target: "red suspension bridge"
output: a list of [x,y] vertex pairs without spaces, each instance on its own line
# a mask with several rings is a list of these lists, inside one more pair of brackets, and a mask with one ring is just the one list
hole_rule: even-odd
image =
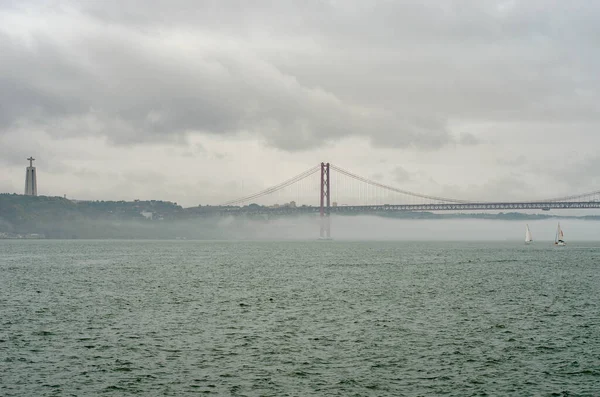
[[537,210],[566,209],[600,209],[600,190],[583,194],[528,201],[502,201],[494,202],[461,200],[412,192],[377,182],[358,175],[329,163],[322,163],[267,189],[226,202],[222,204],[226,213],[319,213],[322,219],[321,236],[329,236],[329,215],[333,213],[371,213],[393,211],[464,211],[487,210]]

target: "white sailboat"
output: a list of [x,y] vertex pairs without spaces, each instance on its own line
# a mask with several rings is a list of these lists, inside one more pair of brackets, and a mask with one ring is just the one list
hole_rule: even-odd
[[531,232],[528,226],[529,225],[526,225],[525,242],[527,244],[531,243],[533,241]]
[[557,228],[556,233],[555,240],[554,244],[558,246],[562,246],[566,245],[566,242],[564,240],[564,235],[559,222]]

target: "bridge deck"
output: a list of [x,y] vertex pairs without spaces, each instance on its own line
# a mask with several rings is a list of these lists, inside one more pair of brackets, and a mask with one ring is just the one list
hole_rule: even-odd
[[[470,203],[428,204],[376,205],[364,205],[342,206],[330,207],[330,213],[354,213],[358,212],[363,213],[385,212],[418,211],[453,211],[496,210],[532,210],[571,209],[596,209],[600,208],[600,201],[587,201],[585,202],[492,202]],[[275,208],[269,207],[250,208],[244,207],[230,208],[224,211],[227,213],[312,213],[321,211],[318,206],[304,206],[300,207],[279,207]]]

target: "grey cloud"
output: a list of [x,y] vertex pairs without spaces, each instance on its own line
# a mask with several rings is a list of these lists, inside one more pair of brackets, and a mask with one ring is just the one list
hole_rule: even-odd
[[[600,156],[579,157],[566,154],[553,163],[544,168],[537,168],[533,171],[539,174],[544,175],[550,180],[557,184],[566,186],[568,194],[582,194],[600,190],[600,177],[597,172],[600,168]],[[588,190],[582,190],[581,186],[587,186]],[[560,194],[555,194],[554,197],[562,195]]]
[[[368,118],[362,120],[353,115],[352,110],[332,95],[319,90],[302,87],[292,77],[283,75],[275,68],[259,59],[231,53],[204,54],[204,58],[192,67],[181,68],[175,59],[154,61],[152,54],[135,48],[135,43],[130,43],[131,49],[119,42],[107,47],[106,43],[85,42],[85,48],[72,49],[72,54],[61,54],[52,51],[53,46],[43,37],[35,37],[36,47],[44,48],[44,54],[32,56],[31,50],[21,48],[12,41],[4,41],[5,56],[10,61],[5,63],[3,73],[11,77],[0,82],[3,94],[1,119],[5,128],[21,121],[43,125],[53,135],[103,134],[116,143],[133,143],[169,139],[189,131],[213,133],[234,133],[241,130],[248,130],[263,136],[273,145],[289,150],[308,148],[318,145],[321,139],[328,139],[349,134],[365,134],[356,128],[359,122],[366,126]],[[21,63],[32,64],[43,64],[44,58],[60,60],[72,59],[85,50],[88,64],[96,65],[86,71],[82,65],[69,65],[61,71],[60,64],[43,72],[21,67]],[[76,70],[73,74],[74,82],[63,79],[68,70]]]
[[506,174],[508,175],[495,176],[477,185],[462,186],[450,185],[441,185],[439,194],[444,197],[464,200],[479,201],[527,200],[544,199],[551,197],[540,197],[540,194],[525,179],[522,175],[514,174]]
[[[573,3],[532,1],[423,2],[297,1],[266,2],[178,1],[170,2],[121,2],[105,0],[40,7],[35,1],[29,4],[47,19],[46,27],[28,30],[26,37],[0,30],[0,133],[16,126],[40,127],[55,136],[103,135],[116,145],[163,141],[185,141],[186,133],[231,134],[250,132],[270,145],[289,151],[311,149],[347,136],[367,136],[374,147],[410,147],[433,150],[453,143],[472,146],[479,139],[470,134],[455,134],[448,126],[450,120],[524,121],[541,120],[563,123],[581,119],[600,123],[597,73],[600,57],[595,50],[600,32],[597,21],[600,6],[588,3],[579,10]],[[0,18],[28,14],[21,9],[23,3],[0,9]],[[57,24],[73,22],[73,33],[65,33]]]
[[[0,145],[0,164],[4,166],[22,165],[26,163],[25,159],[26,157],[21,153],[17,151],[5,144]],[[30,152],[36,152],[41,148],[33,146]]]
[[375,173],[374,175],[373,173],[369,179],[376,181],[382,181],[384,179],[384,175],[381,173]]
[[480,143],[480,140],[472,134],[468,133],[461,133],[459,137],[458,142],[465,145],[475,145]]
[[392,172],[392,174],[394,182],[399,183],[403,183],[408,181],[411,180],[411,175],[407,170],[400,166],[396,166]]
[[226,158],[227,154],[216,151],[206,149],[203,145],[199,144],[195,144],[188,147],[169,148],[164,151],[170,157],[178,157],[176,156],[191,158],[203,157],[205,158],[221,160]]
[[527,165],[527,159],[524,155],[520,155],[516,157],[504,158],[500,158],[496,159],[497,165],[516,167]]

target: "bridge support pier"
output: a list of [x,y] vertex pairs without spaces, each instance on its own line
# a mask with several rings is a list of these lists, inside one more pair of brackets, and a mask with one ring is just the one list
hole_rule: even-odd
[[330,204],[331,181],[330,178],[330,163],[321,163],[321,173],[320,196],[320,238],[331,238]]

